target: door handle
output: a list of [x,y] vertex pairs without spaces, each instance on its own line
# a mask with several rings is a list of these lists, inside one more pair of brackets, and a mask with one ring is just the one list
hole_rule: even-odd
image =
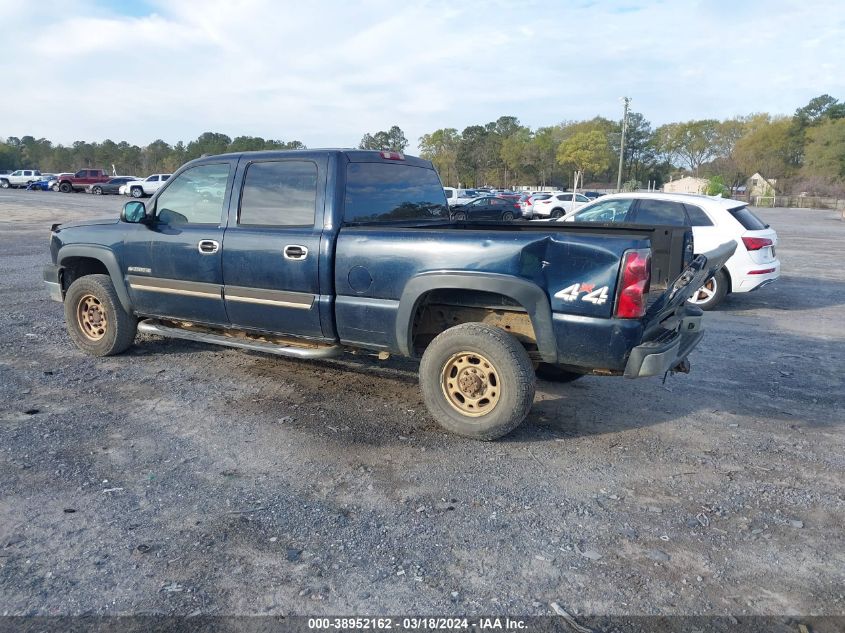
[[219,242],[215,240],[205,239],[199,241],[197,248],[199,253],[204,255],[217,253],[219,249]]
[[308,248],[300,245],[285,245],[283,252],[284,258],[290,260],[304,260],[308,254]]

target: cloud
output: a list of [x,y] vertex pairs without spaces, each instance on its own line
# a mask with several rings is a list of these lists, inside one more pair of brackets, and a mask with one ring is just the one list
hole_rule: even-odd
[[0,0],[0,69],[5,93],[0,102],[0,136],[31,134],[59,141],[116,139],[145,144],[157,138],[187,141],[208,130],[302,141],[311,146],[354,146],[363,134],[398,124],[411,140],[440,127],[462,128],[510,114],[535,127],[570,119],[620,116],[619,96],[630,95],[635,109],[655,123],[762,111],[789,113],[821,92],[845,98],[845,78],[835,60],[845,59],[845,30],[838,1],[810,0],[799,5],[780,0],[748,2],[738,13],[733,3],[591,2],[579,4],[514,0],[407,3],[378,0],[299,3],[264,0],[191,2],[187,0],[157,0],[109,6],[90,0],[41,3],[38,13],[22,9],[24,4]]

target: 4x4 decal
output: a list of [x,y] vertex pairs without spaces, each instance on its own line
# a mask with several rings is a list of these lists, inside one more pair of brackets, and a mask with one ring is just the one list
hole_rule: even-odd
[[603,286],[596,289],[594,284],[584,283],[575,283],[554,294],[554,297],[569,302],[575,301],[581,293],[585,293],[580,300],[599,305],[603,305],[608,300],[608,286]]

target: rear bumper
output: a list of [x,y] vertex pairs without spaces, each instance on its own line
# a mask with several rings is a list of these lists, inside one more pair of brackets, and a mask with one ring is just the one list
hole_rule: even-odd
[[625,378],[636,378],[661,375],[672,369],[682,362],[695,347],[703,336],[701,323],[702,311],[694,306],[687,306],[685,315],[681,319],[676,330],[667,330],[656,339],[643,343],[632,349],[625,367],[624,374]]
[[59,267],[54,265],[48,265],[44,267],[43,275],[43,279],[49,295],[52,300],[60,302],[63,302],[63,297],[59,274]]
[[[764,264],[754,264],[741,272],[732,277],[732,292],[738,293],[754,291],[772,283],[778,279],[780,275],[780,263],[778,259],[773,262]],[[751,271],[760,270],[766,270],[771,268],[775,268],[772,272],[764,274],[747,274]]]

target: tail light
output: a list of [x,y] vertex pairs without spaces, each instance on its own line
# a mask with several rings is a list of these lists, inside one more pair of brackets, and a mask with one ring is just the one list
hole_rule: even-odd
[[773,245],[773,241],[767,238],[753,237],[742,237],[742,240],[745,246],[748,251],[754,251],[759,250],[763,248],[768,247]]
[[404,156],[402,153],[393,151],[382,151],[380,153],[382,158],[389,160],[404,160]]
[[647,305],[647,298],[650,282],[650,259],[651,253],[650,249],[627,250],[623,257],[620,287],[617,296],[615,316],[619,318],[639,318],[644,315]]

